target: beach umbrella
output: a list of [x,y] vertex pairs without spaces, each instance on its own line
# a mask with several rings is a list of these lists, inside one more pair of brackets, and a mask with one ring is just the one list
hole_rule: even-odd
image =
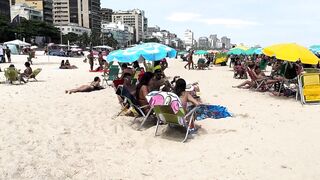
[[263,53],[268,56],[272,57],[273,56],[277,58],[278,59],[291,62],[295,62],[299,60],[304,64],[317,64],[319,61],[318,57],[313,54],[310,50],[302,46],[295,43],[287,43],[285,44],[278,44],[267,47],[263,49]]
[[39,47],[37,46],[31,46],[30,49],[37,49]]
[[309,49],[310,50],[314,53],[319,53],[320,51],[320,45],[312,45],[314,46],[310,46]]
[[176,50],[170,47],[157,43],[145,43],[123,50],[117,50],[112,52],[107,56],[105,57],[107,61],[111,62],[112,61],[116,61],[124,63],[130,63],[136,61],[142,57],[143,58],[148,61],[159,61],[167,57],[171,58],[175,58],[177,54]]
[[205,55],[209,53],[208,51],[202,50],[197,50],[195,53],[195,55]]
[[246,54],[246,50],[238,48],[232,48],[234,49],[230,49],[227,54],[230,55],[245,55]]
[[257,54],[258,55],[262,54],[262,48],[251,48],[245,51],[245,55],[252,55]]

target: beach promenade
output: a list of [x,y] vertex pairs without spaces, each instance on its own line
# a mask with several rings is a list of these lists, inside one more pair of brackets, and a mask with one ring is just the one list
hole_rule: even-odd
[[[88,72],[89,65],[84,63],[82,58],[68,58],[72,64],[76,65],[80,69],[70,70],[59,70],[60,61],[65,58],[39,56],[34,61],[33,69],[39,67],[43,69],[38,78],[39,82],[30,82],[24,85],[16,85],[0,84],[0,179],[202,179],[235,180],[260,179],[264,180],[277,179],[297,180],[306,179],[320,179],[320,148],[319,139],[320,135],[319,106],[304,106],[292,99],[275,97],[270,94],[232,88],[232,86],[239,84],[241,80],[233,79],[233,72],[227,67],[213,67],[209,70],[201,71],[189,71],[183,68],[184,64],[179,60],[169,60],[169,68],[165,71],[166,75],[171,77],[178,75],[190,82],[199,82],[203,101],[210,104],[217,104],[227,107],[234,117],[220,120],[210,119],[198,122],[202,127],[197,134],[186,143],[180,143],[184,134],[173,130],[166,131],[165,125],[160,128],[161,136],[154,137],[155,126],[149,126],[141,131],[136,130],[138,124],[132,124],[133,118],[129,117],[115,117],[121,108],[119,104],[113,88],[109,88],[89,93],[65,94],[65,90],[81,85],[90,83],[94,77],[102,74]],[[26,56],[13,56],[12,60],[16,67],[23,70]],[[10,64],[0,64],[2,70]],[[2,71],[0,77],[1,82],[5,79]]]

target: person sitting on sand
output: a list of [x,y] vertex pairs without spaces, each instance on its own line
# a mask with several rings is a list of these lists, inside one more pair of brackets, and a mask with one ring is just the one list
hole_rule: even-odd
[[93,82],[89,85],[84,85],[77,88],[76,89],[66,90],[65,93],[69,93],[70,94],[80,92],[90,92],[98,90],[105,89],[100,85],[101,79],[99,77],[95,77]]
[[65,65],[65,61],[63,60],[62,59],[59,69],[66,69]]
[[70,60],[66,60],[65,65],[67,69],[77,69],[78,67],[74,65],[71,65],[69,61]]
[[[136,97],[140,106],[144,106],[149,105],[148,100],[147,102],[146,96],[151,92],[149,86],[150,88],[150,83],[154,75],[150,72],[146,72],[141,79],[138,85],[137,84],[136,93]],[[144,111],[146,113],[151,109],[149,109],[145,108]]]
[[20,80],[25,83],[28,81],[24,80],[24,78],[28,78],[27,79],[31,76],[33,71],[29,62],[25,62],[25,66],[26,68],[23,73],[20,74]]

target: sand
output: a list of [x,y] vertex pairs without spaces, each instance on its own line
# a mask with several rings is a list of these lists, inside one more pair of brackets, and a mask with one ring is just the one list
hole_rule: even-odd
[[[83,63],[81,58],[69,58],[72,64],[76,65],[80,68],[76,70],[62,70],[58,69],[60,61],[65,58],[38,56],[32,68],[42,67],[43,71],[38,77],[39,82],[31,82],[25,85],[14,85],[0,84],[0,179],[205,179],[232,180],[261,179],[265,180],[276,179],[320,179],[320,146],[319,139],[320,135],[319,106],[304,106],[292,99],[273,97],[266,93],[230,88],[242,82],[232,78],[233,74],[228,67],[215,67],[207,71],[188,71],[183,68],[184,63],[177,60],[169,61],[169,68],[165,73],[170,76],[179,75],[190,82],[199,81],[202,92],[202,98],[208,103],[226,106],[235,117],[219,120],[208,119],[197,123],[202,126],[201,130],[184,144],[180,143],[183,137],[183,133],[162,126],[158,137],[154,137],[155,126],[149,126],[141,131],[136,130],[138,124],[132,124],[133,117],[114,117],[121,110],[112,88],[90,93],[83,93],[68,95],[63,90],[90,83],[94,77],[101,74],[88,72],[88,65]],[[27,56],[13,56],[13,61],[18,68],[22,69]],[[9,64],[0,64],[1,70]],[[0,73],[0,81],[4,80],[3,73]]]

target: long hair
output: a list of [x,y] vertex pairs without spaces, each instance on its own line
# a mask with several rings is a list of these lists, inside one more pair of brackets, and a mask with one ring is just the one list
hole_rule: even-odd
[[148,72],[144,73],[144,74],[139,82],[138,86],[137,84],[136,92],[137,100],[139,97],[139,92],[142,86],[148,86],[149,83],[153,77],[154,76],[153,73],[149,72]]
[[186,81],[183,79],[178,79],[176,82],[176,84],[174,89],[174,93],[180,97],[182,94],[182,93],[186,91]]

